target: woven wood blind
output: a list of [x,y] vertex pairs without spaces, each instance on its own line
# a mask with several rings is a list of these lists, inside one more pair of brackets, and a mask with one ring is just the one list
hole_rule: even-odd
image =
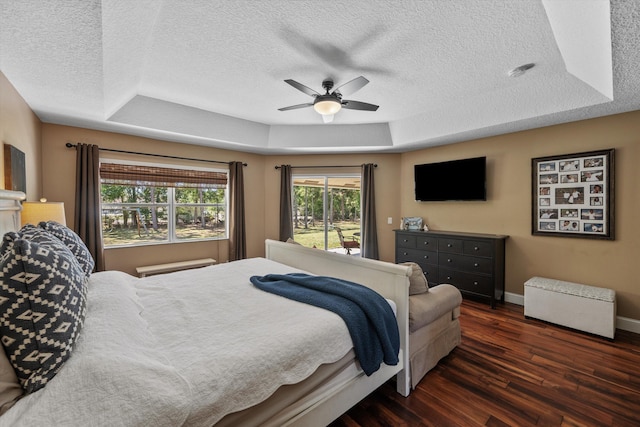
[[133,183],[140,186],[175,187],[205,188],[226,186],[227,182],[227,173],[223,172],[219,172],[196,170],[190,170],[139,165],[132,165],[109,163],[100,163],[100,176],[102,183],[109,184],[131,185]]

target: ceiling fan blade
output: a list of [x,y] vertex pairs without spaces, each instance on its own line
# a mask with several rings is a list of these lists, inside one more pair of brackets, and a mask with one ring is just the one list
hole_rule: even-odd
[[343,100],[342,103],[342,107],[346,109],[358,110],[369,111],[375,111],[380,107],[377,105],[371,104],[357,101],[347,100]]
[[332,114],[328,114],[330,115],[322,115],[323,121],[325,123],[329,123],[333,121],[334,115]]
[[306,103],[302,104],[299,104],[281,108],[277,109],[280,111],[285,111],[303,108],[311,106],[313,106],[313,103]]
[[352,94],[359,90],[370,82],[362,76],[360,76],[342,85],[335,89],[332,93],[339,92],[343,96],[347,96]]
[[310,96],[315,97],[320,95],[319,93],[312,89],[296,81],[291,79],[286,79],[288,80],[283,80],[287,83],[297,89]]

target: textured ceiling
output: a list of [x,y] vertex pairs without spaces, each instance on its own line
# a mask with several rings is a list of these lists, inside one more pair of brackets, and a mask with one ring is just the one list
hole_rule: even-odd
[[[640,109],[640,1],[634,0],[386,0],[348,0],[344,1],[292,0],[251,1],[171,0],[0,0],[0,68],[42,121],[260,153],[397,152]],[[337,86],[361,75],[371,82],[348,98],[381,106],[376,112],[341,110],[328,125],[312,108],[280,112],[277,108],[314,101],[310,97],[283,82],[291,78],[321,93],[323,79],[333,78]],[[510,69],[532,62],[536,66],[520,77],[509,77]]]

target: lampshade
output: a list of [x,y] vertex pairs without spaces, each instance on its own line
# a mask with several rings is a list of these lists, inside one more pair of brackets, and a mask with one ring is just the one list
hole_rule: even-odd
[[64,208],[64,203],[60,202],[22,202],[21,221],[21,225],[30,224],[36,225],[43,221],[55,221],[63,225],[66,225],[65,213]]
[[333,97],[329,97],[323,98],[317,97],[319,98],[314,104],[314,108],[317,113],[324,115],[332,115],[336,113],[341,109],[341,105],[340,101]]

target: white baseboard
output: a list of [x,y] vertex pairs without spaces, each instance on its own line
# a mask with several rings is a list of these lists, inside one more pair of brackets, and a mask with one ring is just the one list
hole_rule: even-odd
[[[640,334],[640,320],[636,319],[626,318],[628,317],[616,316],[616,329],[624,330],[626,331]],[[513,303],[514,304],[524,306],[524,295],[517,294],[513,293],[505,292],[505,302]]]
[[640,320],[628,318],[627,317],[617,316],[616,319],[616,328],[622,330],[635,333],[640,334]]
[[524,306],[524,295],[517,294],[513,293],[505,292],[505,302],[507,302],[522,306]]

